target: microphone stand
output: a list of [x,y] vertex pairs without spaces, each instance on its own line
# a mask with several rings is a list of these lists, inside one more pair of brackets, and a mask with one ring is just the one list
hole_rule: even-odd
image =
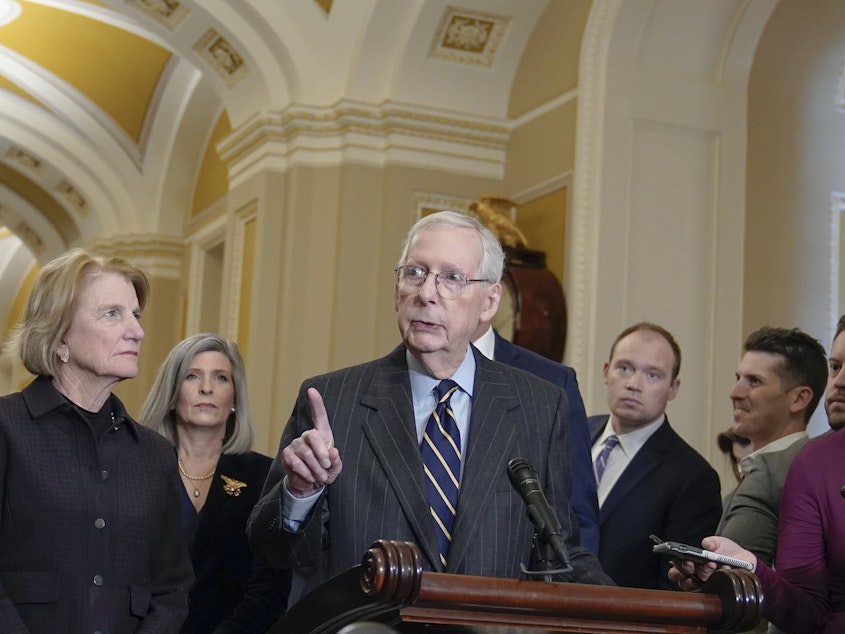
[[524,458],[514,458],[509,461],[507,468],[509,479],[526,504],[527,514],[535,529],[532,548],[536,556],[536,563],[540,570],[531,570],[523,563],[519,564],[523,573],[529,578],[541,577],[550,582],[553,575],[564,574],[573,571],[559,520],[542,491],[538,477],[532,464]]
[[538,555],[536,563],[537,570],[531,570],[521,563],[520,567],[523,574],[530,578],[541,578],[545,581],[552,581],[554,575],[564,574],[573,571],[563,539],[559,531],[547,525],[544,521],[542,515],[533,504],[528,504],[527,512],[535,528],[534,547]]

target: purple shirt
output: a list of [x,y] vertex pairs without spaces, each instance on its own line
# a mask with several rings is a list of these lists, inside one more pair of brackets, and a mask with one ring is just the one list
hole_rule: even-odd
[[840,491],[845,483],[845,428],[810,441],[798,454],[790,467],[781,496],[776,571],[759,561],[757,571],[765,596],[764,617],[786,631],[837,633],[845,632],[845,499]]

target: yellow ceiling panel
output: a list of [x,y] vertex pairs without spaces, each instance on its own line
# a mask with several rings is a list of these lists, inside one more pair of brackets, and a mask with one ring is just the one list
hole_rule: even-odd
[[228,193],[228,168],[218,156],[215,145],[232,131],[227,111],[223,111],[218,119],[205,151],[194,191],[194,196],[192,208],[192,216],[195,216]]
[[95,103],[137,142],[140,137],[144,121],[155,87],[170,56],[167,50],[137,35],[87,17],[32,2],[20,1],[23,9],[19,18],[0,29],[0,43],[18,52],[75,87]]
[[10,91],[30,101],[40,105],[43,105],[31,95],[19,86],[4,76],[0,75],[0,90]]

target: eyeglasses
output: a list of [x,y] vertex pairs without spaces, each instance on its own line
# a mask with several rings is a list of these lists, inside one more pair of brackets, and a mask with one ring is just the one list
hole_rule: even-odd
[[490,282],[485,279],[472,279],[458,271],[443,271],[436,274],[421,267],[412,265],[405,265],[395,269],[397,276],[397,284],[400,289],[406,290],[421,289],[430,274],[434,277],[436,290],[442,298],[448,300],[455,299],[461,295],[469,283],[476,282]]

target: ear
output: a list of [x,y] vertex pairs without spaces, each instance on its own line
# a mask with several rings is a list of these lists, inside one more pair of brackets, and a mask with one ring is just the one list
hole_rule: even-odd
[[502,288],[500,283],[493,284],[490,284],[484,297],[484,302],[480,319],[482,321],[491,321],[498,309],[501,298],[501,294]]
[[609,366],[609,362],[605,362],[603,368],[603,375],[604,383],[607,384],[607,380],[610,364]]
[[676,378],[671,384],[670,391],[668,399],[669,401],[673,400],[676,396],[678,392],[680,385],[680,379]]
[[394,308],[395,312],[398,312],[399,304],[399,289],[398,284],[394,284]]
[[791,413],[795,414],[807,408],[812,400],[813,392],[809,386],[799,386],[791,390],[789,404]]

